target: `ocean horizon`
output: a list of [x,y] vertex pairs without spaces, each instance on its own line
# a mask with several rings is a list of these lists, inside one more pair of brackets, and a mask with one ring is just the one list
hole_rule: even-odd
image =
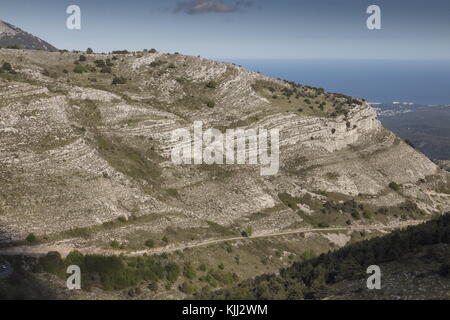
[[256,71],[274,78],[279,78],[311,86],[323,88],[327,91],[341,93],[356,97],[365,99],[370,102],[376,103],[391,102],[409,102],[426,105],[431,104],[450,104],[450,60],[321,60],[317,59],[293,60],[238,59],[219,59],[225,62],[235,63],[253,71]]

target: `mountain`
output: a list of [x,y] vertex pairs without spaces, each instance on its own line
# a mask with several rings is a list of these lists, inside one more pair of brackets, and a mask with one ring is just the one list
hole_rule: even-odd
[[39,38],[32,35],[6,22],[0,20],[0,47],[16,47],[22,49],[44,50],[47,51],[57,51],[57,48],[44,41]]
[[[416,224],[450,210],[450,175],[383,126],[377,119],[376,111],[365,101],[307,86],[267,77],[238,66],[180,54],[166,54],[152,51],[129,53],[122,51],[110,54],[80,54],[69,52],[23,51],[0,49],[0,60],[10,64],[0,72],[0,221],[1,254],[45,255],[50,251],[57,251],[63,258],[76,249],[78,254],[144,256],[150,269],[159,266],[168,270],[143,277],[165,281],[156,292],[135,278],[140,261],[117,263],[107,282],[95,284],[105,289],[139,286],[142,294],[154,298],[183,298],[187,292],[209,286],[215,287],[279,270],[309,250],[321,253],[358,241],[384,234],[396,228]],[[280,166],[277,175],[262,176],[259,165],[218,164],[178,165],[170,158],[175,142],[172,138],[173,130],[193,127],[196,121],[203,122],[203,130],[214,128],[222,132],[235,128],[280,130]],[[113,278],[128,272],[134,275],[123,279]]]

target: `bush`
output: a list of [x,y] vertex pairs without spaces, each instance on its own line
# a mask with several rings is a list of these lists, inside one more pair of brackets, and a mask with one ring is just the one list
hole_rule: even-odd
[[218,85],[217,82],[213,81],[208,81],[210,82],[206,83],[206,87],[212,89],[216,89]]
[[121,246],[119,242],[115,240],[113,240],[112,242],[111,240],[110,246],[115,249],[119,249]]
[[396,183],[395,182],[391,182],[389,185],[389,189],[390,188],[395,191],[399,191],[400,190],[400,186]]
[[207,107],[212,108],[216,107],[215,106],[215,102],[211,101],[208,101],[207,103]]
[[84,72],[86,72],[86,68],[80,65],[76,65],[74,68],[73,72],[76,73],[80,74]]
[[155,244],[155,241],[151,239],[150,239],[146,241],[145,244],[146,246],[150,248],[154,248]]
[[117,51],[112,51],[112,54],[129,54],[129,51],[127,50],[115,50]]
[[242,237],[251,237],[253,232],[252,228],[251,226],[247,226],[241,233]]
[[195,278],[196,274],[196,273],[191,263],[187,262],[186,262],[183,269],[183,274],[187,279],[191,280]]
[[102,73],[111,73],[112,71],[110,67],[106,66],[104,67],[102,67],[100,71]]
[[4,62],[0,68],[0,72],[11,73],[15,73],[13,69],[11,64],[7,62]]
[[351,216],[356,220],[360,220],[361,217],[359,213],[360,212],[354,211],[351,213]]
[[193,284],[189,282],[185,281],[181,286],[180,284],[179,290],[184,293],[190,295],[194,293],[195,292],[195,288]]
[[38,242],[38,238],[37,237],[34,233],[30,233],[26,238],[26,241],[31,244],[34,244]]
[[298,210],[299,208],[296,199],[289,194],[285,192],[283,193],[279,193],[278,196],[281,202],[291,209],[294,210]]
[[88,54],[93,54],[94,53],[93,49],[89,48],[86,50],[87,55]]
[[407,139],[405,140],[404,140],[406,144],[407,144],[413,148],[414,149],[416,149],[415,145],[409,140]]
[[179,278],[180,274],[180,267],[175,263],[169,263],[165,266],[166,276],[167,280],[172,283],[173,283]]
[[125,84],[126,84],[127,80],[123,77],[115,77],[112,82],[112,85]]
[[87,60],[86,56],[82,55],[79,56],[79,61],[82,62],[86,61]]

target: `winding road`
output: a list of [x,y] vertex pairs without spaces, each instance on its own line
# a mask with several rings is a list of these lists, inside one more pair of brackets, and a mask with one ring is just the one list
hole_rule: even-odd
[[76,250],[83,254],[110,255],[140,256],[145,255],[152,255],[173,252],[186,249],[201,247],[228,242],[241,241],[249,241],[257,239],[283,236],[288,235],[316,232],[356,231],[365,231],[374,230],[379,231],[396,229],[419,224],[424,221],[408,221],[387,226],[383,225],[375,225],[347,227],[321,228],[304,228],[271,233],[264,233],[258,234],[248,237],[236,237],[206,240],[198,242],[189,243],[183,245],[175,244],[164,247],[135,251],[104,249],[91,247],[83,248],[77,248],[64,245],[48,245],[26,246],[19,246],[0,249],[0,256],[32,256],[37,257],[46,255],[49,252],[59,252],[63,257],[67,256],[70,252]]

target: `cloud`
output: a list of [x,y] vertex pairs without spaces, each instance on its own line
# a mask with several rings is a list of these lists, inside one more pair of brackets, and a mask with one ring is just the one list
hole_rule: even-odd
[[182,2],[178,4],[174,11],[175,13],[184,12],[182,13],[193,14],[216,13],[230,13],[238,11],[242,6],[248,7],[251,5],[251,1],[240,0],[234,5],[227,4],[221,1],[215,0],[189,0],[191,1]]

